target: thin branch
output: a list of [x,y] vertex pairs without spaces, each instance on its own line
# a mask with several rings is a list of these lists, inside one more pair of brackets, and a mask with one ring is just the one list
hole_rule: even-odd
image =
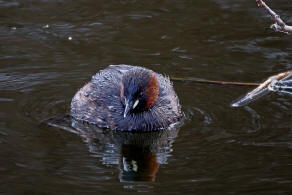
[[273,88],[272,90],[274,84],[282,80],[288,79],[291,77],[292,71],[286,71],[288,72],[283,72],[276,75],[274,75],[270,77],[262,83],[255,89],[248,93],[243,97],[239,99],[230,106],[234,107],[238,107],[246,105],[251,102],[254,101],[267,94],[274,90]]
[[286,25],[280,17],[279,15],[278,15],[271,9],[266,4],[263,0],[256,0],[257,3],[259,7],[263,7],[264,8],[268,11],[272,18],[272,19],[275,23],[271,25],[271,28],[278,32],[282,32],[288,34],[292,34],[292,26]]
[[228,85],[245,86],[256,86],[260,85],[260,83],[244,82],[237,82],[223,81],[209,80],[197,78],[185,78],[171,77],[171,80],[176,81],[190,82],[199,83],[209,84],[224,85]]

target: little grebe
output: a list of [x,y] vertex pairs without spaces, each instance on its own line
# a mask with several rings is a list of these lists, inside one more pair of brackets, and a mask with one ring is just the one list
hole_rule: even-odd
[[74,96],[71,103],[71,114],[74,118],[94,124],[102,128],[108,128],[113,130],[132,131],[152,131],[166,128],[179,120],[182,116],[181,107],[177,96],[173,88],[169,78],[145,68],[127,65],[111,65],[93,76],[91,81],[81,88]]

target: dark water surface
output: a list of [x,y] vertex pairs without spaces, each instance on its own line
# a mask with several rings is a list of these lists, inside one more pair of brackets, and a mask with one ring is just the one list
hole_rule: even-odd
[[[292,68],[292,37],[274,32],[268,28],[271,22],[265,11],[257,8],[254,1],[238,0],[156,1],[116,0],[80,1],[50,0],[0,0],[0,194],[70,194],[148,192],[155,194],[292,194],[292,126],[291,113],[292,97],[272,95],[263,98],[246,107],[238,108],[230,108],[230,102],[252,89],[248,87],[239,87],[207,85],[184,82],[173,82],[187,118],[182,127],[165,132],[149,134],[122,134],[99,130],[88,126],[61,120],[69,111],[71,99],[76,91],[87,82],[94,73],[110,64],[129,64],[140,65],[174,77],[195,77],[219,80],[257,82],[261,81],[269,76]],[[269,3],[282,17],[288,23],[292,24],[292,7],[291,0],[280,0]],[[51,127],[43,122],[51,117],[61,117],[59,127]]]

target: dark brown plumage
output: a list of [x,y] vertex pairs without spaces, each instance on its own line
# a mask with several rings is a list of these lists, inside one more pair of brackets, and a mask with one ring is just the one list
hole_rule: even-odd
[[92,77],[92,80],[79,90],[72,99],[71,106],[71,114],[74,118],[94,124],[102,128],[109,128],[113,130],[132,131],[152,131],[166,128],[170,125],[179,121],[182,116],[181,109],[178,98],[173,89],[172,84],[168,78],[145,68],[135,66],[123,65],[112,65],[102,70]]

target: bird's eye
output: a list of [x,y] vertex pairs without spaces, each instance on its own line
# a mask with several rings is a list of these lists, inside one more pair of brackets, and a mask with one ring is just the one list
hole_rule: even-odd
[[139,103],[139,100],[137,99],[134,104],[133,107],[134,110],[135,108]]
[[138,94],[138,98],[142,98],[143,97],[143,93],[142,92]]

